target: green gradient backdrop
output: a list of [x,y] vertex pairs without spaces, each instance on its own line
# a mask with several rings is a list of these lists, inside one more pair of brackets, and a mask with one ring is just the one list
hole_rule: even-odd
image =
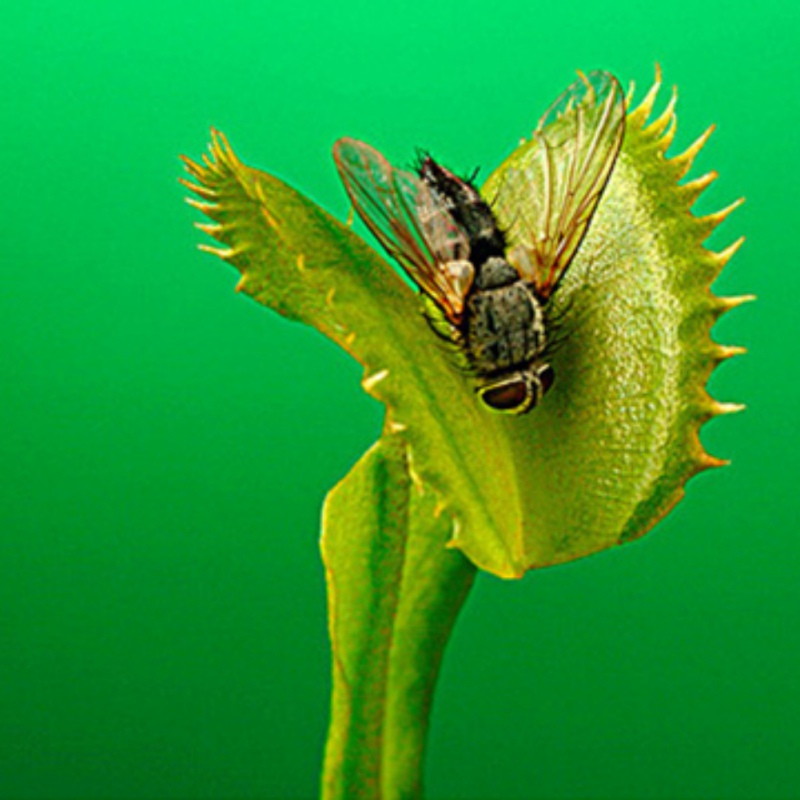
[[697,167],[722,173],[700,206],[711,211],[745,193],[749,202],[711,241],[720,248],[744,231],[750,241],[716,285],[721,293],[757,292],[761,301],[724,319],[716,330],[721,342],[747,344],[751,355],[724,366],[711,382],[719,399],[748,402],[748,413],[713,423],[703,436],[712,453],[733,459],[733,467],[694,479],[684,503],[641,543],[513,583],[480,579],[448,651],[434,717],[427,784],[432,798],[799,798],[800,565],[797,523],[797,238],[798,6],[788,0],[746,3],[532,2],[399,4],[347,3],[76,2],[59,1],[4,8],[0,86],[3,245],[0,251],[0,795],[4,798],[301,798],[315,795],[327,714],[328,668],[323,579],[317,551],[318,516],[324,494],[378,434],[382,410],[360,391],[357,366],[314,332],[285,322],[234,292],[235,274],[196,249],[195,213],[182,202],[177,154],[199,154],[212,124],[227,132],[242,158],[273,170],[340,215],[347,209],[328,153],[336,136],[367,138],[401,163],[423,144],[458,169],[495,165],[579,69],[602,67],[647,86],[656,60],[681,90],[679,148],[715,121],[720,127]]

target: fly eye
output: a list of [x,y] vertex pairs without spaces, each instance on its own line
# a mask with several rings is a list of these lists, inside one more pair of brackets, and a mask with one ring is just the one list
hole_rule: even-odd
[[554,381],[555,375],[554,371],[550,365],[544,365],[538,372],[538,377],[542,387],[542,395],[544,395],[551,387]]
[[481,401],[493,410],[508,413],[520,413],[528,408],[530,404],[530,397],[528,387],[525,381],[517,379],[483,389],[480,394]]

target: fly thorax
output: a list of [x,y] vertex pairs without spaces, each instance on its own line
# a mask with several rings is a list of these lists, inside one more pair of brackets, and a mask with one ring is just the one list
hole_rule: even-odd
[[[520,280],[486,289],[479,288],[477,276],[475,285],[467,301],[463,332],[467,354],[475,371],[480,375],[486,376],[526,367],[538,357],[544,348],[545,342],[544,318],[542,308],[531,288]],[[498,275],[502,274],[498,265]]]
[[497,288],[509,285],[519,280],[519,276],[515,269],[504,259],[496,256],[487,259],[480,267],[475,278],[475,288],[485,290]]

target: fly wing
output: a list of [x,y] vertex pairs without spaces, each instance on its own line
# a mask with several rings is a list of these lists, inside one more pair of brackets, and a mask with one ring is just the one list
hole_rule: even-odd
[[395,169],[377,150],[362,142],[344,137],[334,144],[334,157],[339,174],[356,211],[387,252],[425,293],[429,295],[453,323],[459,322],[463,311],[465,298],[473,279],[474,270],[469,261],[469,244],[467,236],[424,182],[414,174]]
[[624,137],[625,121],[624,95],[616,79],[607,72],[595,71],[575,82],[559,97],[542,118],[533,134],[532,143],[516,165],[508,169],[495,201],[495,210],[501,223],[506,227],[511,248],[507,256],[524,279],[532,281],[541,297],[546,300],[554,291],[582,241],[616,161]]

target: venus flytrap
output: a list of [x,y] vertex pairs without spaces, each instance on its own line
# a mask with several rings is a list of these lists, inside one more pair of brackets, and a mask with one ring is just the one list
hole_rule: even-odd
[[[725,463],[706,453],[699,440],[699,428],[710,419],[742,408],[710,398],[704,387],[715,366],[743,349],[715,344],[709,333],[717,318],[751,297],[718,298],[708,288],[742,241],[716,254],[701,244],[741,201],[715,214],[695,217],[690,208],[717,175],[713,173],[682,183],[710,130],[678,157],[665,156],[675,133],[674,95],[658,118],[648,123],[660,86],[660,76],[640,104],[628,113],[621,151],[588,233],[552,301],[562,343],[551,355],[558,381],[536,410],[517,418],[491,414],[480,405],[470,380],[455,369],[421,314],[419,298],[378,254],[343,224],[280,180],[240,163],[222,134],[213,133],[211,151],[201,165],[186,159],[197,200],[191,200],[212,222],[199,226],[222,244],[206,248],[242,273],[238,289],[285,316],[312,325],[338,343],[364,366],[363,388],[387,407],[382,438],[332,491],[325,504],[322,545],[328,584],[334,679],[332,717],[323,778],[324,798],[395,798],[419,796],[426,727],[435,680],[446,641],[478,567],[505,578],[519,577],[530,569],[566,562],[641,537],[677,503],[690,476]],[[533,142],[523,142],[488,179],[482,194],[493,197],[508,173],[529,159]]]

